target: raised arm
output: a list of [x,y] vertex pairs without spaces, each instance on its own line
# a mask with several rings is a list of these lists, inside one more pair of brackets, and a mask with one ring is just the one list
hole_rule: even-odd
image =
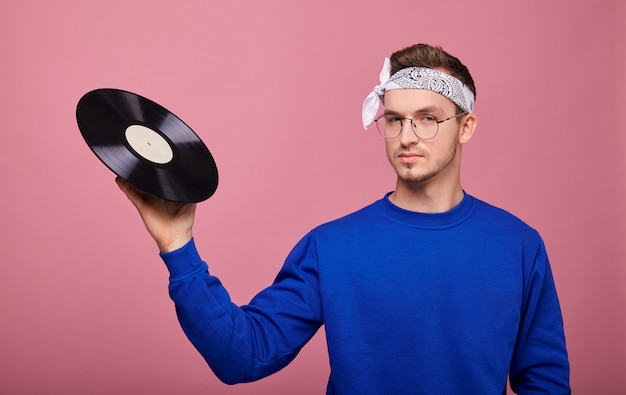
[[156,199],[141,193],[121,180],[117,180],[118,185],[136,207],[146,227],[158,245],[163,259],[170,273],[170,297],[174,301],[179,321],[186,335],[221,380],[230,384],[257,380],[281,369],[293,359],[308,340],[316,333],[322,322],[318,283],[317,259],[313,240],[308,236],[295,247],[272,286],[259,293],[249,304],[241,307],[232,303],[229,294],[218,279],[209,273],[207,264],[200,258],[192,238],[195,204],[178,204]]

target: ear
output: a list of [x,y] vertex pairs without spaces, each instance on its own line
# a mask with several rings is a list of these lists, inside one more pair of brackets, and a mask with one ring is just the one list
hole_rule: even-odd
[[477,116],[473,113],[469,113],[463,117],[460,125],[459,142],[460,144],[464,144],[468,142],[472,137],[477,125]]

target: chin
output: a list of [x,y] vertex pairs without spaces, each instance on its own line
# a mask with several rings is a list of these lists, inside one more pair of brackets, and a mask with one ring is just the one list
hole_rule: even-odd
[[429,180],[434,177],[434,174],[422,173],[418,173],[410,171],[403,171],[397,172],[399,180],[406,184],[421,184]]

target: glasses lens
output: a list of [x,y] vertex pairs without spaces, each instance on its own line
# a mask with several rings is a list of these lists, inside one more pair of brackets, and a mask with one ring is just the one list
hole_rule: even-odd
[[[393,139],[397,137],[401,134],[404,123],[410,120],[391,114],[383,114],[375,119],[378,131],[384,138]],[[411,120],[411,125],[414,133],[422,140],[428,140],[434,138],[438,131],[438,125],[437,121],[433,116],[427,115],[418,115]]]
[[376,123],[378,131],[382,137],[389,139],[392,139],[396,137],[400,134],[402,122],[401,118],[388,114],[384,114],[376,118]]
[[438,131],[438,127],[437,120],[433,117],[429,115],[419,115],[412,119],[412,126],[415,133],[420,139],[427,140],[434,138]]

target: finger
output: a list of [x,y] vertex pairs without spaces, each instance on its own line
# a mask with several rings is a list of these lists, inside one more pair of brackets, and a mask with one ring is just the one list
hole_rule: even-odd
[[131,202],[138,208],[142,206],[144,202],[144,198],[141,193],[129,184],[120,178],[116,177],[115,181],[118,186]]

